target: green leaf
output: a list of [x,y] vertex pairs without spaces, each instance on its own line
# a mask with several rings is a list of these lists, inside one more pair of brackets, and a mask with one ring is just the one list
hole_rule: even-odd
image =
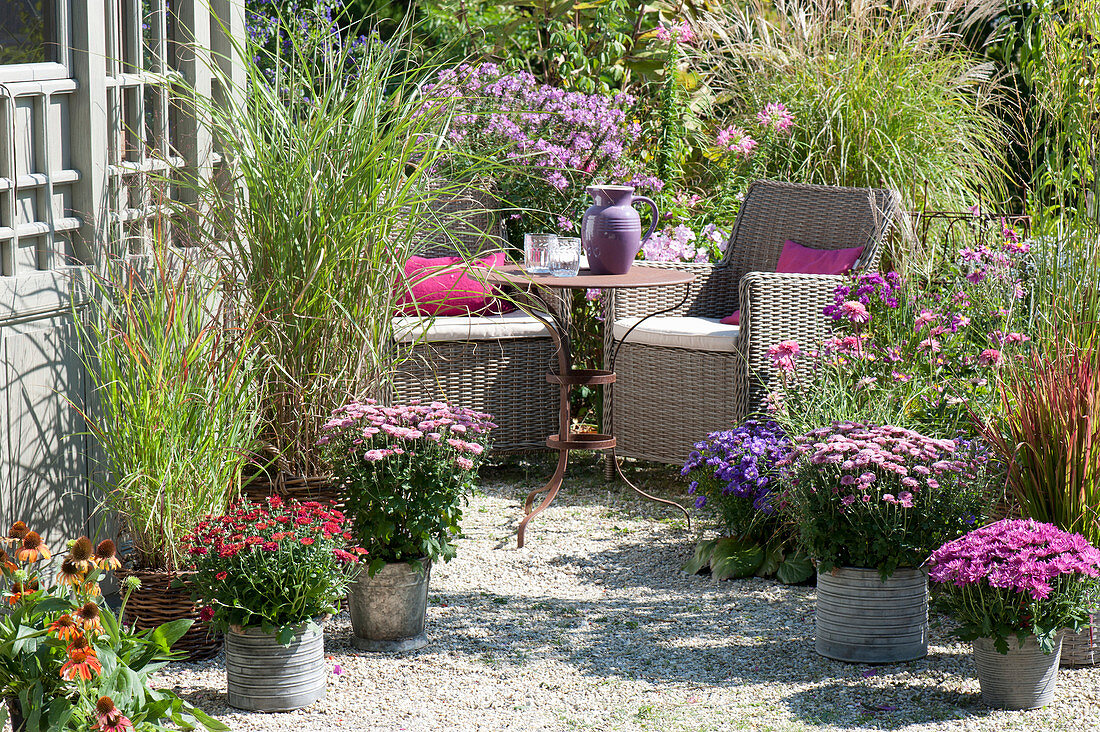
[[784,555],[782,549],[778,546],[766,546],[763,548],[764,554],[764,560],[755,572],[756,576],[763,577],[769,577],[775,575],[784,560]]
[[800,551],[786,557],[777,569],[776,576],[779,581],[785,584],[796,584],[807,580],[814,575],[814,567],[808,556]]
[[712,576],[716,579],[721,580],[744,577],[753,574],[764,561],[764,553],[760,546],[755,544],[746,544],[732,537],[726,537],[716,542],[710,563]]
[[682,571],[691,574],[697,574],[705,568],[709,568],[711,556],[715,545],[718,541],[718,539],[700,541],[696,546],[693,557],[682,566]]
[[152,634],[152,640],[165,652],[170,651],[172,645],[182,637],[192,626],[194,621],[190,619],[178,619],[163,624],[157,627]]

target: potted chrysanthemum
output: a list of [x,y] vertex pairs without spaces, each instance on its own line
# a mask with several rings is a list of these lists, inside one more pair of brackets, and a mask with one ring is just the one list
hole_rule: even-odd
[[303,707],[325,696],[327,680],[321,620],[336,612],[335,603],[345,594],[363,550],[352,543],[352,535],[345,530],[345,517],[339,510],[313,501],[299,502],[271,496],[263,503],[238,503],[223,515],[207,517],[185,539],[185,548],[194,561],[193,594],[201,608],[200,617],[225,633],[228,702],[236,708],[259,711],[287,711]]
[[938,586],[937,603],[944,612],[958,620],[957,637],[973,643],[973,653],[983,700],[990,706],[1011,709],[1035,708],[1051,703],[1055,689],[1064,628],[1076,630],[1088,623],[1100,582],[1100,553],[1083,536],[1062,531],[1053,525],[1030,520],[1006,519],[978,529],[937,549],[929,559],[930,579]]
[[362,650],[407,651],[425,646],[424,626],[431,562],[455,557],[454,540],[459,536],[463,504],[472,488],[475,472],[487,445],[490,430],[495,427],[489,415],[443,403],[384,406],[369,400],[338,407],[321,429],[335,475],[342,483],[355,538],[368,551],[370,560],[350,589],[348,600],[353,629],[353,644]]
[[942,439],[934,439],[900,427],[841,422],[794,437],[790,468],[793,501],[803,543],[818,566],[817,626],[816,651],[823,656],[849,662],[897,662],[923,657],[927,652],[928,582],[923,564],[930,553],[945,541],[958,537],[975,524],[988,500],[982,477],[984,460],[972,446]]

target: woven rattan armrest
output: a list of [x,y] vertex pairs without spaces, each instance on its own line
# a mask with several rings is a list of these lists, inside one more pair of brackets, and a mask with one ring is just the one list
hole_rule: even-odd
[[771,272],[750,272],[741,279],[739,286],[741,308],[739,344],[747,366],[749,412],[758,410],[766,393],[766,383],[777,373],[768,354],[768,348],[783,340],[794,340],[805,350],[816,348],[829,331],[830,319],[823,314],[823,309],[833,301],[835,288],[845,281],[844,277],[833,275],[775,273]]
[[[728,316],[738,308],[737,285],[738,273],[730,266],[712,263],[666,262],[651,262],[637,263],[633,266],[654,267],[692,272],[696,275],[694,281],[688,285],[689,291],[687,299],[682,306],[665,314],[672,315],[720,318]],[[615,295],[615,305],[614,318],[641,317],[675,307],[684,297],[684,285],[618,290]]]

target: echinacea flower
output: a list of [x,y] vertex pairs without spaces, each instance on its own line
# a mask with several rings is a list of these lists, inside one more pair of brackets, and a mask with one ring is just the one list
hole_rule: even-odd
[[39,561],[40,558],[44,560],[50,559],[51,554],[38,533],[33,531],[29,531],[23,536],[21,547],[16,553],[15,557],[19,561],[27,563],[33,563]]
[[4,549],[0,547],[0,568],[2,568],[4,572],[9,573],[15,572],[18,568]]
[[61,640],[68,642],[73,641],[82,636],[80,629],[68,613],[62,615],[48,626],[47,632],[54,635]]
[[126,732],[134,729],[132,722],[121,713],[109,696],[101,696],[96,704],[95,712],[96,722],[91,728],[100,732]]
[[94,565],[93,558],[94,549],[90,539],[86,536],[82,536],[72,543],[67,560],[72,563],[82,572],[86,572]]
[[75,587],[80,585],[84,580],[85,576],[85,572],[67,557],[61,564],[57,579],[58,583]]
[[115,543],[109,539],[105,539],[97,545],[93,559],[100,568],[104,570],[118,570],[121,566],[121,562],[118,557]]
[[3,541],[10,545],[19,544],[29,531],[29,529],[23,521],[17,521],[13,523]]
[[775,367],[782,371],[793,371],[795,366],[794,360],[800,353],[800,348],[798,343],[793,340],[785,340],[768,348],[768,353]]
[[94,648],[88,643],[87,639],[82,636],[76,639],[67,647],[68,659],[59,672],[61,677],[73,680],[79,677],[86,681],[91,679],[93,675],[101,673],[102,668]]
[[79,625],[84,632],[95,631],[102,631],[103,628],[100,617],[100,607],[94,602],[89,601],[72,615],[73,620]]
[[12,583],[8,600],[10,605],[14,605],[21,599],[26,596],[33,594],[39,590],[39,583],[37,579],[31,579],[24,582],[17,581]]

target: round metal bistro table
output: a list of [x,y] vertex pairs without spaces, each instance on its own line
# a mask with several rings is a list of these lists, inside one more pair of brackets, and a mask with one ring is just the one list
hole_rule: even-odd
[[[559,452],[557,467],[548,484],[530,492],[524,504],[525,516],[518,526],[517,547],[523,547],[526,527],[531,520],[551,504],[562,487],[570,450],[609,450],[613,452],[616,442],[613,434],[580,433],[571,431],[570,388],[577,386],[605,386],[615,383],[614,360],[618,348],[613,349],[607,370],[573,369],[568,317],[556,304],[556,291],[572,289],[597,289],[605,291],[619,289],[684,285],[684,302],[695,274],[676,270],[635,265],[624,275],[592,275],[582,270],[577,276],[567,277],[529,274],[516,264],[490,270],[486,279],[493,284],[510,286],[527,292],[533,300],[517,302],[523,310],[543,323],[550,332],[556,348],[559,369],[546,375],[547,382],[559,385],[559,432],[547,437],[546,446]],[[655,497],[638,488],[623,474],[619,461],[615,458],[614,465],[619,477],[637,493],[648,499],[678,508],[691,521],[686,509],[675,502]],[[652,313],[635,323],[631,331],[647,318],[675,309],[678,305],[668,309]],[[547,495],[534,507],[535,498],[543,492]],[[629,336],[629,330],[619,342]]]

